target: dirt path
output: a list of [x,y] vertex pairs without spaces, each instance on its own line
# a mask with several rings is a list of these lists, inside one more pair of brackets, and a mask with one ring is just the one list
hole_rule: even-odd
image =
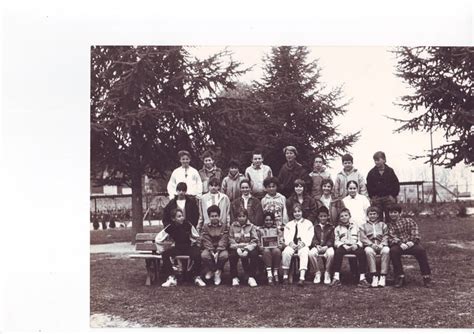
[[120,242],[120,243],[98,244],[94,245],[90,245],[90,252],[91,254],[96,253],[117,253],[121,254],[128,253],[133,253],[134,251],[134,245],[133,245],[129,242]]

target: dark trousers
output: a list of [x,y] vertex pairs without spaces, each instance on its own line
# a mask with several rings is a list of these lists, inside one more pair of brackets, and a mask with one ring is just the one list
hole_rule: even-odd
[[375,196],[371,198],[371,205],[379,208],[381,216],[378,218],[382,219],[383,218],[384,223],[389,223],[390,221],[388,210],[389,205],[396,203],[396,198],[394,198],[390,196]]
[[[351,250],[347,251],[344,247],[340,246],[335,251],[334,262],[333,267],[334,265],[334,272],[340,272],[344,255],[348,254],[352,254],[356,255],[356,259],[358,263],[358,267],[359,273],[364,273],[366,272],[367,264],[366,256],[363,248],[357,248],[357,250],[353,251]],[[354,268],[351,268],[351,272],[352,270]]]
[[395,245],[391,246],[390,251],[390,257],[393,265],[394,271],[394,275],[397,277],[404,274],[403,265],[402,266],[401,255],[413,255],[418,262],[420,269],[422,275],[430,275],[431,271],[428,262],[426,250],[419,244],[415,244],[414,246],[406,250],[402,250],[402,249],[399,245]]
[[249,252],[247,257],[239,257],[236,250],[232,249],[229,252],[229,260],[231,277],[233,278],[238,277],[238,269],[237,267],[239,259],[241,259],[242,264],[245,274],[251,277],[255,277],[258,258],[258,253],[256,249]]
[[201,254],[199,246],[177,246],[179,247],[174,247],[162,253],[163,269],[163,273],[167,276],[174,275],[174,272],[171,261],[171,257],[179,255],[189,255],[190,259],[194,263],[192,268],[191,273],[194,277],[199,276],[201,269]]

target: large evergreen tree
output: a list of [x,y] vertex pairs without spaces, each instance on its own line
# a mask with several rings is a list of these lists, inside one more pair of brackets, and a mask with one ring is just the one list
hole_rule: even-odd
[[255,108],[265,140],[256,144],[263,149],[266,156],[266,160],[276,173],[285,161],[282,148],[287,145],[293,145],[298,148],[300,155],[299,160],[311,170],[311,160],[315,153],[321,154],[328,158],[343,154],[357,139],[359,134],[340,135],[334,121],[335,117],[346,113],[346,104],[342,103],[342,90],[339,86],[329,91],[321,81],[320,68],[316,60],[308,61],[309,50],[305,47],[280,46],[272,48],[271,52],[264,60],[264,75],[262,81],[255,84],[255,97],[258,102]]
[[395,51],[398,58],[397,75],[402,78],[414,89],[413,93],[402,97],[401,107],[415,116],[408,120],[395,119],[405,123],[395,131],[419,131],[442,130],[447,143],[434,148],[433,156],[430,154],[418,156],[415,158],[428,158],[427,163],[433,159],[434,164],[448,167],[452,167],[463,161],[467,164],[474,165],[474,99],[473,95],[474,63],[474,47],[402,47]]
[[106,46],[93,46],[91,50],[91,178],[104,184],[114,184],[125,183],[132,187],[132,235],[143,231],[142,212],[142,175],[154,176],[162,175],[177,166],[176,151],[183,149],[198,153],[207,145],[210,139],[206,123],[218,92],[223,89],[233,88],[237,76],[242,73],[238,68],[239,64],[231,60],[224,66],[222,58],[230,54],[222,52],[202,61],[192,59],[184,47]]

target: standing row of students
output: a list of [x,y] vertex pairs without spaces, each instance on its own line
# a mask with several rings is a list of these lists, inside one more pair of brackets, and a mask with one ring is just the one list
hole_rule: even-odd
[[[253,154],[251,166],[247,168],[245,175],[239,173],[237,164],[232,161],[228,176],[221,182],[219,177],[223,174],[214,164],[211,156],[204,157],[204,169],[198,172],[189,166],[190,156],[186,151],[179,151],[181,166],[173,172],[167,190],[173,198],[165,209],[163,220],[165,227],[176,222],[176,216],[180,213],[201,238],[206,238],[211,227],[216,238],[216,230],[223,231],[227,229],[229,237],[228,254],[216,248],[212,252],[208,249],[203,251],[202,259],[208,267],[215,269],[207,271],[205,278],[210,279],[214,275],[215,283],[220,284],[221,265],[228,257],[230,263],[233,285],[238,285],[237,262],[241,258],[250,286],[257,286],[254,277],[259,250],[263,256],[269,283],[279,281],[277,272],[281,262],[284,282],[287,278],[292,254],[298,254],[300,261],[300,284],[303,284],[309,261],[316,270],[314,282],[331,282],[330,266],[334,263],[333,285],[339,285],[339,271],[343,256],[347,253],[356,255],[358,262],[351,262],[351,269],[355,271],[358,264],[361,286],[368,285],[365,275],[365,267],[368,260],[371,277],[374,271],[375,254],[381,254],[383,264],[379,278],[372,278],[372,286],[384,286],[388,262],[387,226],[380,225],[383,211],[388,221],[388,207],[395,203],[399,188],[398,180],[393,170],[385,164],[385,154],[379,151],[374,154],[375,167],[368,173],[367,182],[353,166],[353,159],[349,154],[342,157],[343,169],[333,182],[325,170],[323,157],[315,156],[313,172],[308,174],[296,160],[297,149],[289,145],[284,151],[287,162],[280,171],[279,178],[273,178],[271,168],[263,164],[263,157],[258,151]],[[425,263],[422,270],[427,286],[429,283],[429,269],[424,251],[413,246],[419,242],[410,234],[408,242],[406,236],[393,238],[400,241],[402,253],[410,249],[418,250],[413,253],[421,263]],[[277,235],[283,231],[279,239],[281,244],[270,248],[259,245],[261,235]],[[397,286],[404,285],[403,273],[400,269],[396,260]],[[322,264],[318,254],[326,258],[326,269],[323,276]],[[174,285],[172,276],[163,286]],[[157,238],[158,243],[167,233],[166,229]],[[197,274],[196,284],[203,285],[201,278]],[[366,195],[368,191],[373,207],[369,210],[370,202]],[[200,260],[194,258],[195,267],[200,265]],[[410,221],[408,225],[417,230],[417,226]],[[202,189],[209,191],[202,196]],[[405,231],[406,227],[401,227],[399,231]],[[176,183],[175,190],[170,189]],[[338,224],[335,230],[333,224]]]

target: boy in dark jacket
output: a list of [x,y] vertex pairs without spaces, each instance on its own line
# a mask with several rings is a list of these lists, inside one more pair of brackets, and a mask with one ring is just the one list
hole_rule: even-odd
[[280,184],[279,192],[287,198],[290,197],[294,190],[294,180],[299,179],[308,180],[309,176],[306,170],[296,159],[298,153],[294,146],[286,146],[283,150],[287,162],[282,166],[278,175],[278,179]]
[[393,169],[386,165],[386,157],[384,152],[378,151],[373,156],[375,165],[369,172],[367,176],[367,190],[371,201],[371,205],[378,207],[380,211],[384,216],[384,222],[389,222],[388,206],[395,203],[400,190],[399,181]]
[[189,221],[195,228],[198,222],[199,216],[199,209],[195,199],[187,195],[186,196],[187,188],[187,184],[183,182],[179,182],[176,187],[176,191],[177,195],[164,208],[162,221],[164,226],[166,226],[170,224],[172,220],[171,214],[172,210],[179,208],[183,211],[184,216],[185,220]]
[[201,256],[204,266],[207,270],[205,278],[208,280],[214,276],[214,285],[220,285],[221,281],[221,274],[225,264],[228,259],[228,253],[227,249],[229,245],[228,230],[228,225],[220,220],[220,208],[216,205],[212,205],[207,210],[210,220],[209,224],[204,224],[201,236],[201,242],[203,250]]
[[310,262],[315,269],[316,273],[313,283],[317,284],[321,282],[321,274],[324,267],[323,261],[317,256],[322,254],[326,261],[326,265],[324,275],[324,284],[331,284],[331,279],[330,272],[334,256],[334,226],[329,223],[329,211],[324,205],[317,210],[317,219],[318,223],[314,225],[314,236],[311,244],[309,256]]

